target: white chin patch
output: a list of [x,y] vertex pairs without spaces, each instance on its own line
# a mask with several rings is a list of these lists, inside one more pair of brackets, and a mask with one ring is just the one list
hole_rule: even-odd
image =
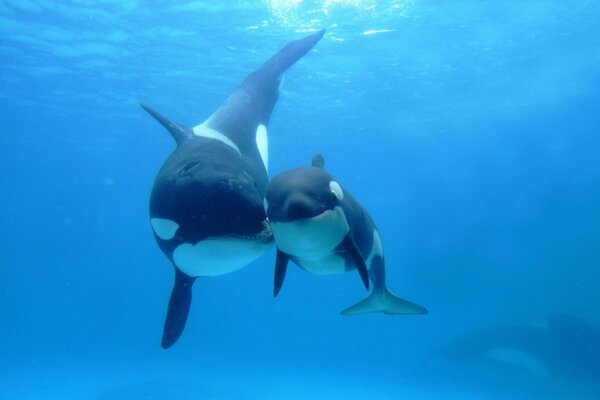
[[291,222],[279,222],[271,224],[277,247],[286,253],[294,256],[300,259],[311,260],[318,260],[329,256],[338,244],[342,241],[349,231],[349,226],[344,213],[341,207],[337,206],[332,210],[328,210],[317,216],[312,218],[298,220]]
[[193,128],[193,131],[196,136],[218,140],[219,141],[234,149],[240,156],[241,154],[239,149],[235,143],[229,138],[220,132],[211,128],[206,125],[210,119],[205,122]]
[[216,276],[226,274],[242,268],[262,255],[271,247],[272,243],[268,242],[249,240],[230,237],[215,237],[205,239],[194,245],[189,243],[185,243],[177,247],[173,253],[173,259],[176,266],[183,272],[189,276],[195,277],[204,276]]
[[155,233],[158,237],[164,240],[169,240],[173,238],[179,226],[176,222],[168,219],[156,218],[151,218],[150,222]]
[[261,124],[257,127],[255,140],[261,157],[266,170],[268,170],[268,138],[267,129],[265,125]]

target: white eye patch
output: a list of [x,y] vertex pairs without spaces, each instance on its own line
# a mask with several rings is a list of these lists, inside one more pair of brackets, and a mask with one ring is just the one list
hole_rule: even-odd
[[180,225],[173,221],[168,219],[156,218],[151,218],[151,224],[153,229],[157,236],[164,240],[169,240],[173,238]]
[[330,184],[330,189],[334,195],[335,195],[339,202],[340,201],[344,198],[342,197],[344,197],[342,188],[341,187],[337,182],[333,181],[331,181]]
[[264,198],[263,201],[263,205],[265,213],[267,213],[268,209],[268,202],[266,198]]

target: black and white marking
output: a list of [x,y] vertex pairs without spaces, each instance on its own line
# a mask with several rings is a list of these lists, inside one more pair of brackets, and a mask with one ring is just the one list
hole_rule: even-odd
[[275,297],[279,292],[285,276],[289,259],[306,271],[316,274],[335,274],[356,269],[368,290],[370,281],[373,285],[373,290],[367,298],[342,312],[346,315],[380,311],[389,314],[420,314],[428,312],[425,308],[395,296],[388,289],[385,280],[385,269],[383,248],[380,236],[373,221],[365,209],[330,175],[324,169],[324,159],[317,155],[313,160],[312,166],[299,168],[277,175],[268,185],[264,205],[270,223],[277,247],[274,286]]
[[261,256],[272,246],[273,239],[263,206],[267,183],[268,153],[268,123],[279,94],[279,83],[285,70],[310,51],[323,36],[323,30],[290,43],[244,80],[239,86],[207,120],[191,129],[173,122],[145,105],[141,106],[169,131],[177,142],[177,147],[164,163],[157,176],[150,197],[150,219],[157,243],[175,267],[175,279],[163,331],[162,346],[167,348],[174,344],[183,332],[191,304],[192,286],[197,277],[222,275],[239,269]]

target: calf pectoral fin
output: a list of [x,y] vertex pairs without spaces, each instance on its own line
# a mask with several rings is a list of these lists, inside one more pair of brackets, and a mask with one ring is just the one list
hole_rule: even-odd
[[290,257],[289,255],[283,252],[279,249],[277,249],[275,266],[274,277],[274,296],[276,297],[279,293],[286,275],[287,267]]
[[180,337],[185,327],[189,312],[192,298],[192,288],[195,278],[187,275],[175,268],[175,279],[168,306],[167,314],[164,325],[161,346],[166,349],[173,345]]
[[352,238],[350,234],[346,235],[341,244],[342,249],[349,255],[359,274],[366,289],[369,290],[369,276],[367,267],[365,262],[356,244]]

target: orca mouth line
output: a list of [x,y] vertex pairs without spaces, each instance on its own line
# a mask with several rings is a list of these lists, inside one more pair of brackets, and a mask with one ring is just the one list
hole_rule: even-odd
[[228,236],[240,239],[258,241],[267,241],[273,239],[273,234],[270,226],[267,219],[262,221],[262,229],[257,233],[253,234],[249,234],[233,233]]

